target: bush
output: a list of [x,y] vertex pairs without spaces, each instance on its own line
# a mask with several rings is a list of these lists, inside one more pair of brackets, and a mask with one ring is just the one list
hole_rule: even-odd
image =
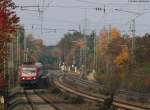
[[143,96],[140,96],[138,99],[139,102],[143,103],[147,102],[148,99]]
[[54,88],[51,92],[53,94],[57,94],[61,92],[58,88]]
[[74,104],[80,104],[84,102],[84,101],[83,97],[79,96],[74,96],[76,97],[71,97],[70,100],[71,103]]

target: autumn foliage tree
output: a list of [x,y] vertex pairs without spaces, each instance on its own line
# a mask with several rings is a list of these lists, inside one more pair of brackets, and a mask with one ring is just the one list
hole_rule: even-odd
[[107,54],[110,54],[111,56],[111,61],[113,68],[112,67],[112,72],[116,74],[121,78],[123,75],[124,74],[126,73],[123,73],[127,71],[124,69],[127,69],[128,64],[130,56],[129,55],[129,51],[128,44],[127,40],[121,37],[118,38],[113,40],[112,41],[109,45],[109,49],[107,50]]
[[14,2],[11,0],[0,0],[0,66],[1,64],[0,68],[0,72],[1,76],[3,72],[2,66],[3,68],[3,64],[7,62],[3,62],[6,60],[7,52],[7,43],[10,42],[11,42],[13,34],[14,33],[16,32],[18,25],[19,19],[16,14],[14,10]]
[[[72,33],[66,33],[64,36],[57,45],[57,46],[62,52],[62,57],[63,63],[64,61],[67,66],[71,65],[73,60],[72,60],[76,53],[80,53],[75,51],[80,50],[78,49],[83,48],[84,43],[82,39],[83,37],[83,35],[79,32],[76,32]],[[75,59],[80,59],[78,58],[77,58]]]
[[[102,69],[97,71],[106,72],[104,71],[108,70],[108,66],[111,66],[112,54],[112,52],[114,49],[111,44],[114,44],[111,42],[113,42],[117,39],[121,37],[121,34],[119,30],[115,28],[110,29],[112,30],[108,30],[105,28],[100,32],[100,36],[99,34],[96,47],[97,54],[98,54],[97,56],[99,61],[98,62],[99,69],[100,68]],[[111,52],[109,51],[107,50],[111,50]]]
[[[75,58],[77,53],[79,53],[81,55],[84,47],[85,47],[85,43],[84,40],[82,38],[77,39],[76,41],[73,41],[73,44],[68,54],[67,55],[65,59],[67,65],[72,65],[73,64],[73,58]],[[81,57],[81,56],[78,56]],[[79,58],[78,58],[79,61]],[[77,60],[77,58],[76,59]],[[80,59],[81,60],[81,58]],[[78,50],[79,50],[79,51]],[[78,52],[77,51],[78,51]],[[81,62],[81,61],[80,62]]]
[[0,3],[0,46],[1,56],[0,63],[3,63],[3,59],[5,58],[3,58],[5,55],[5,45],[6,43],[11,41],[12,35],[15,31],[16,32],[19,20],[19,18],[18,18],[13,10],[14,2],[13,4],[12,0],[1,0]]
[[97,53],[98,64],[98,69],[97,73],[102,81],[104,82],[107,89],[106,91],[109,92],[115,93],[120,86],[121,82],[122,82],[122,78],[124,78],[124,69],[126,69],[126,64],[128,63],[129,55],[128,43],[127,40],[122,37],[120,32],[116,27],[115,29],[114,27],[110,29],[112,30],[108,30],[105,28],[102,30],[98,38],[97,43],[96,49]]
[[30,61],[37,62],[41,56],[43,51],[44,46],[43,41],[44,40],[40,39],[35,38],[32,34],[28,34],[30,35],[27,35],[26,44],[29,52],[28,53],[28,58]]

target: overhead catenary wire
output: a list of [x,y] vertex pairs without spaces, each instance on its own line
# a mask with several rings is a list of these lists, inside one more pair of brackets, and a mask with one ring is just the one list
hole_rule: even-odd
[[[49,5],[43,5],[44,10],[46,7],[46,9],[50,7],[53,8],[69,8],[82,9],[86,9],[84,8],[89,9],[94,9],[99,6],[96,6],[98,5],[100,5],[96,2],[97,5],[95,5],[95,6],[90,4],[91,5],[84,5],[86,6],[82,5],[71,5],[73,6],[69,5],[53,5],[47,4]],[[110,6],[112,8],[116,8],[117,5],[117,7],[121,6],[122,8],[122,6],[126,7],[133,6],[138,6],[138,5],[142,6],[144,4],[132,4],[121,2],[118,1],[118,2],[115,1],[114,3],[108,2],[106,3],[106,7],[109,7]],[[38,5],[26,6],[18,6],[19,9],[19,7],[22,8],[27,8],[28,9],[37,8],[41,9],[42,7],[43,6],[39,3]],[[88,1],[90,0],[75,0],[78,1]],[[101,5],[100,6],[105,4],[101,2],[100,1]],[[150,4],[146,4],[144,5],[149,6]],[[136,10],[136,7],[130,7],[133,8]],[[111,10],[113,9],[109,9],[107,8],[107,10]],[[45,24],[45,20],[44,18],[44,22]],[[92,2],[93,2],[95,1],[90,1]],[[35,11],[34,9],[33,11]]]
[[[125,5],[150,5],[149,3],[150,3],[150,1],[148,2],[137,2],[139,1],[135,2],[123,1],[118,0],[120,1],[104,1],[106,2],[102,1],[97,1],[96,3],[96,1],[82,0],[74,0],[76,1],[88,4],[99,5],[104,5],[105,4],[110,6],[114,6]],[[141,0],[141,1],[142,1],[143,0]]]
[[[40,13],[43,13],[43,10],[39,9],[43,7],[44,7],[44,9],[50,8],[54,8],[67,9],[78,9],[85,10],[85,9],[89,10],[104,11],[105,14],[106,10],[108,12],[113,12],[114,9],[124,8],[128,8],[129,10],[133,11],[134,14],[134,11],[139,11],[136,13],[140,13],[140,11],[150,11],[149,6],[150,5],[146,6],[142,7],[144,6],[135,6],[137,7],[133,6],[125,6],[127,7],[121,6],[117,6],[111,7],[113,6],[107,6],[109,5],[105,4],[101,6],[87,6],[71,5],[54,5],[44,6],[46,5],[42,6],[38,5],[24,6],[16,6],[16,7],[21,9],[19,10],[26,11],[32,11]],[[32,8],[39,8],[37,9],[30,9]],[[116,8],[117,7],[119,8]]]
[[40,23],[41,27],[41,36],[43,36],[43,27],[44,15],[44,10],[45,0],[42,0],[42,4],[41,11],[39,13],[40,21],[41,25]]

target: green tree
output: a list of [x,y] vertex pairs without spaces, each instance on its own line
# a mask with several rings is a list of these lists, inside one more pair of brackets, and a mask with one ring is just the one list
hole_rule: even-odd
[[83,38],[83,35],[82,34],[78,32],[73,32],[75,33],[66,33],[64,36],[57,45],[58,47],[59,48],[60,48],[62,52],[62,57],[64,58],[62,58],[66,65],[71,65],[72,64],[72,60],[71,60],[76,52],[77,51],[76,48],[77,48],[74,42],[75,42]]

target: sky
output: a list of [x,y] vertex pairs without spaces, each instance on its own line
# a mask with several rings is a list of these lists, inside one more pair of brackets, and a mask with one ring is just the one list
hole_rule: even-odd
[[[89,33],[94,30],[95,31],[99,34],[100,30],[105,27],[108,27],[111,23],[111,25],[120,29],[123,34],[130,34],[129,29],[132,19],[135,19],[136,33],[138,35],[142,35],[145,33],[150,33],[150,24],[149,20],[150,16],[150,12],[149,5],[150,7],[150,2],[144,3],[132,3],[127,1],[129,0],[13,0],[16,4],[18,6],[40,6],[40,8],[36,7],[16,8],[16,12],[17,14],[20,18],[20,24],[24,26],[26,33],[26,35],[30,33],[31,33],[37,38],[43,39],[45,45],[56,45],[64,35],[65,33],[70,32],[72,31],[70,30],[75,30],[79,31],[81,28],[81,32],[88,33]],[[104,6],[106,10],[104,14],[103,10],[98,11],[94,8],[99,8],[104,9]],[[43,10],[43,16],[40,12],[37,10]]]

